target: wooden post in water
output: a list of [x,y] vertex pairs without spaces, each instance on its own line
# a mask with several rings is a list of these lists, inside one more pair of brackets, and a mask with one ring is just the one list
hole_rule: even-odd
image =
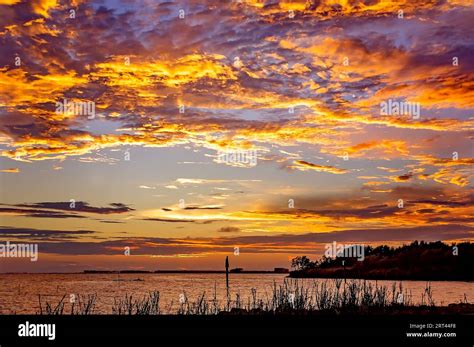
[[344,276],[344,285],[346,282],[346,277],[345,264],[345,260],[342,260],[342,263],[344,271],[343,270]]
[[229,262],[228,257],[227,255],[225,263],[226,271],[226,284],[227,292],[229,292]]

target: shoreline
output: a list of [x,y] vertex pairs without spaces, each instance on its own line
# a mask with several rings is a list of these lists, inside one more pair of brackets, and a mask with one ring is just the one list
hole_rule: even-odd
[[[39,272],[35,273],[31,272],[10,272],[0,273],[0,275],[148,275],[171,274],[181,274],[185,275],[204,274],[220,274],[225,275],[226,272],[222,270],[170,270],[148,271],[132,271],[124,270],[122,271],[95,271],[73,272]],[[401,282],[457,282],[474,283],[474,280],[458,279],[437,279],[415,278],[384,278],[350,277],[346,276],[346,280],[384,281]],[[306,279],[309,280],[322,280],[337,279],[344,280],[344,277],[314,276],[292,276],[291,273],[283,273],[271,271],[259,270],[248,270],[250,271],[233,272],[229,272],[229,275],[249,275],[253,274],[274,275],[286,275],[285,279],[296,280]]]
[[[380,277],[366,277],[346,276],[345,279],[348,280],[354,280],[377,281],[392,281],[399,282],[403,281],[404,282],[408,281],[417,282],[459,282],[474,283],[474,280],[468,279],[452,279],[446,278],[448,279],[430,278],[403,278],[397,277],[399,278],[393,277],[388,278]],[[340,279],[344,280],[344,277],[332,276],[314,276],[308,275],[296,276],[292,276],[291,274],[287,276],[287,278],[296,280],[301,279]]]

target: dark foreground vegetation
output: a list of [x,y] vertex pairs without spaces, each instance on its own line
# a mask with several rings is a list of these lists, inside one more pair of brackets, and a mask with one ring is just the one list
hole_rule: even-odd
[[[53,304],[46,301],[40,296],[38,314],[57,315],[69,314],[76,315],[104,314],[125,315],[150,315],[167,314],[190,315],[262,315],[285,314],[403,314],[474,314],[474,304],[468,302],[467,297],[459,303],[442,306],[437,306],[433,299],[431,288],[428,283],[422,293],[413,293],[403,288],[402,283],[394,283],[389,287],[371,283],[364,280],[352,280],[344,281],[339,279],[315,281],[309,284],[305,284],[299,280],[286,279],[283,284],[278,286],[274,283],[271,292],[257,293],[257,289],[252,289],[249,296],[243,298],[239,294],[229,295],[223,300],[218,299],[215,291],[210,295],[203,294],[191,299],[184,293],[179,302],[172,303],[162,308],[160,304],[160,291],[154,291],[138,298],[127,295],[121,298],[115,298],[111,307],[97,307],[97,294],[87,295],[77,295],[78,300],[71,304],[66,295],[58,302]],[[418,304],[414,304],[415,296]]]
[[364,248],[364,258],[361,262],[357,258],[341,257],[329,258],[324,256],[318,261],[313,262],[308,257],[298,257],[292,260],[292,270],[289,277],[300,278],[349,278],[391,280],[423,280],[430,281],[439,280],[462,281],[474,281],[474,244],[469,242],[448,245],[440,241],[428,243],[416,241],[410,244],[395,248],[383,245],[374,248],[369,246]]

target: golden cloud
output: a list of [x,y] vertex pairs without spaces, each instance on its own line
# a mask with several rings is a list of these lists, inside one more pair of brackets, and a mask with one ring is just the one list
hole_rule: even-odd
[[331,166],[324,166],[315,164],[302,160],[295,160],[292,165],[288,166],[288,168],[292,169],[296,169],[302,171],[313,170],[319,172],[325,172],[335,174],[344,174],[348,172],[348,170],[338,168]]

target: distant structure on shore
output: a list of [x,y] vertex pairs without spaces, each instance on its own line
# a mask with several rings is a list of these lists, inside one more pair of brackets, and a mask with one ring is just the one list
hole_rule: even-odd
[[278,268],[274,268],[274,272],[277,273],[289,273],[289,269],[285,268],[281,268],[277,267]]

